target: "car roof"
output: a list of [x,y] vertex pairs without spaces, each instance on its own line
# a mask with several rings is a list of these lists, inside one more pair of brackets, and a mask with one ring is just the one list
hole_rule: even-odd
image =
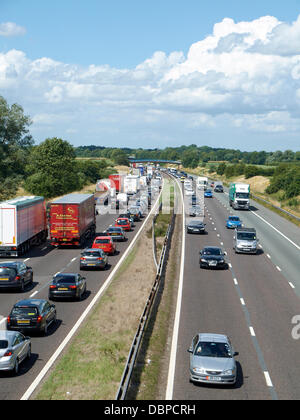
[[4,262],[0,262],[0,267],[14,267],[20,264],[20,262],[18,261],[2,261]]
[[256,229],[254,228],[250,228],[240,227],[236,229],[238,230],[236,231],[243,232],[249,232],[256,233]]
[[88,248],[84,250],[83,253],[86,252],[103,252],[102,249],[94,248]]
[[220,247],[214,246],[207,246],[202,249],[217,249],[222,250]]
[[39,307],[45,303],[48,302],[44,299],[25,299],[16,303],[14,306],[15,307],[29,306],[36,307],[38,306]]
[[203,224],[205,223],[199,220],[191,220],[189,223],[189,225]]
[[101,235],[103,236],[99,236],[95,237],[95,240],[94,241],[98,239],[110,239],[112,238],[108,235]]
[[1,330],[0,331],[0,339],[2,340],[6,340],[10,342],[18,333],[18,331]]
[[211,333],[199,333],[199,341],[207,341],[225,343],[223,342],[227,343],[229,340],[227,336],[223,334]]

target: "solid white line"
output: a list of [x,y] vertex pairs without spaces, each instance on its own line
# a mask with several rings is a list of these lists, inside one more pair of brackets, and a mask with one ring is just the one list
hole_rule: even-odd
[[2,317],[4,318],[0,320],[0,324],[5,322],[7,318],[6,317]]
[[115,274],[133,247],[141,233],[143,228],[147,222],[150,216],[156,208],[159,202],[160,193],[153,207],[143,223],[137,233],[112,271],[109,276],[93,299],[77,321],[73,327],[65,338],[43,368],[35,379],[21,398],[21,400],[28,400],[34,391],[56,360],[60,354],[76,332],[82,323],[93,307],[105,291],[110,284]]
[[268,387],[273,387],[273,386],[269,373],[266,371],[264,371],[264,374],[266,382]]
[[255,332],[252,326],[249,327],[249,328],[251,335],[251,336],[255,336]]
[[[185,257],[185,217],[184,200],[181,188],[179,187],[181,193],[183,212],[183,220],[182,227],[183,225],[182,237],[181,260],[180,273],[178,291],[176,309],[173,331],[172,342],[171,346],[169,368],[167,385],[166,394],[166,400],[172,400],[173,396],[173,392],[175,373],[176,358],[180,318],[182,298],[183,284],[184,273]],[[179,185],[177,181],[176,179],[177,184]]]
[[251,210],[250,210],[255,216],[259,218],[267,224],[278,233],[284,238],[297,248],[299,250],[300,250],[300,246],[299,246],[291,240],[285,235],[271,224],[263,218]]

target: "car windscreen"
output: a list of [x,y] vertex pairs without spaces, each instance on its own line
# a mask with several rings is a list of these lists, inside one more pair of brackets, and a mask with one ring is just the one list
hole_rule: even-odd
[[121,229],[119,228],[109,228],[108,231],[110,233],[121,233]]
[[249,197],[249,193],[237,192],[236,195],[237,198],[241,198],[248,199]]
[[38,309],[35,307],[14,307],[12,311],[12,316],[31,318],[32,317],[36,317],[38,314]]
[[230,351],[228,344],[224,343],[214,342],[199,342],[195,350],[194,354],[198,356],[207,357],[229,358],[232,357]]
[[256,236],[255,233],[247,232],[238,232],[237,235],[237,239],[240,240],[249,240],[251,241],[256,240]]
[[230,218],[229,216],[229,221],[239,221],[239,217],[231,216]]
[[96,239],[95,242],[95,244],[108,244],[110,243],[110,239]]
[[75,277],[76,276],[60,276],[56,278],[55,277],[54,282],[57,284],[74,284],[76,282]]
[[117,220],[117,223],[120,225],[127,225],[128,223],[128,221],[124,220]]
[[8,346],[8,341],[6,340],[0,340],[0,349],[6,349]]
[[8,277],[12,277],[16,276],[16,269],[8,267],[0,267],[0,278],[4,276]]
[[219,249],[207,248],[203,250],[203,255],[221,255],[221,250]]

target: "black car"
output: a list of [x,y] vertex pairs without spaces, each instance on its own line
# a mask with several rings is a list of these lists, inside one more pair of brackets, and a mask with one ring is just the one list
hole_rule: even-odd
[[199,262],[200,264],[200,268],[226,268],[227,266],[225,259],[225,255],[222,250],[221,248],[212,246],[208,246],[210,247],[206,247],[201,251],[200,252],[200,258]]
[[189,222],[187,226],[187,233],[196,234],[204,234],[206,233],[205,228],[205,224],[202,222],[197,220],[193,220]]
[[47,335],[49,325],[56,322],[56,309],[55,305],[51,304],[46,300],[42,299],[26,299],[22,300],[15,304],[7,318],[7,330],[29,331],[27,330],[34,331]]
[[60,298],[72,298],[77,300],[81,300],[86,291],[86,279],[79,274],[75,273],[59,273],[54,276],[50,285],[49,286],[49,293],[48,291],[49,300]]
[[224,192],[223,187],[223,186],[218,184],[218,186],[217,184],[214,188],[214,192],[219,192],[223,193]]
[[27,284],[33,284],[33,272],[31,267],[29,267],[23,262],[15,261],[17,262],[0,262],[0,289],[4,289],[13,288],[19,289],[20,291],[24,291]]

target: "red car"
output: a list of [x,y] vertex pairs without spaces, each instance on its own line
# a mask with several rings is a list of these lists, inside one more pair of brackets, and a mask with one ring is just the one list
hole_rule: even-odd
[[119,218],[116,220],[115,227],[120,227],[124,230],[126,231],[130,231],[131,229],[131,223],[129,219],[127,218]]
[[96,237],[93,243],[92,248],[102,249],[106,254],[110,254],[111,255],[115,254],[116,250],[116,245],[110,236],[100,236]]

